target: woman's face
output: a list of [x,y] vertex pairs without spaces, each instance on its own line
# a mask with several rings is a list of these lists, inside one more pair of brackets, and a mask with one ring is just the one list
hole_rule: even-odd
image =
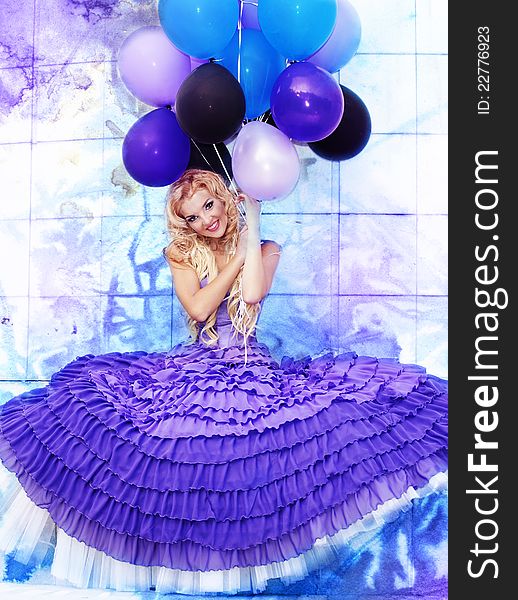
[[219,238],[223,236],[226,230],[228,220],[225,209],[225,205],[223,201],[213,196],[208,190],[200,189],[188,199],[184,200],[181,206],[180,213],[190,227],[197,233],[206,237]]

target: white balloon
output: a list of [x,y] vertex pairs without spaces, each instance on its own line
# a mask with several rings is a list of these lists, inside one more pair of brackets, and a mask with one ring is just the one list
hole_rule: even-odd
[[298,181],[300,173],[300,161],[295,147],[289,138],[282,132],[276,128],[266,123],[258,121],[250,121],[240,131],[235,141],[232,156],[232,165],[234,178],[239,187],[248,195],[258,200],[274,200],[287,196],[295,187]]

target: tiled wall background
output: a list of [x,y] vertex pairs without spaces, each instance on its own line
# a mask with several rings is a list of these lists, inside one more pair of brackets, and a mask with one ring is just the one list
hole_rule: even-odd
[[[187,336],[182,313],[172,291],[169,271],[160,253],[167,241],[163,215],[164,189],[143,188],[127,175],[121,161],[122,139],[131,125],[151,108],[138,102],[117,77],[116,51],[129,33],[144,25],[159,25],[155,1],[119,0],[0,0],[0,184],[0,402],[29,388],[43,385],[52,373],[80,354],[139,349],[150,351],[167,349]],[[420,363],[436,375],[447,377],[447,193],[447,0],[352,0],[362,21],[363,37],[357,56],[339,73],[340,81],[359,95],[370,109],[373,127],[370,143],[358,157],[338,164],[319,159],[307,146],[297,145],[302,165],[301,181],[290,197],[264,206],[263,237],[279,241],[284,250],[274,287],[264,306],[258,334],[279,358],[284,354],[299,356],[331,350],[354,350],[363,354],[397,357],[403,362]],[[394,534],[401,555],[407,546],[408,563],[389,585],[378,578],[383,561],[370,565],[371,592],[384,599],[411,583],[416,564],[427,555],[412,551],[417,529],[411,514]],[[444,534],[431,543],[429,581],[444,578]],[[444,521],[444,505],[434,506],[443,516],[431,528]]]

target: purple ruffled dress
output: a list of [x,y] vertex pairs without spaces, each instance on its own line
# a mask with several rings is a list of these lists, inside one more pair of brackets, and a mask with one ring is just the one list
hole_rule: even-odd
[[[3,510],[4,551],[28,557],[45,537],[54,547],[53,574],[57,580],[84,586],[197,593],[215,591],[260,591],[273,576],[289,581],[301,577],[329,555],[329,550],[369,527],[385,522],[417,497],[444,485],[447,462],[447,382],[426,374],[422,367],[348,353],[276,362],[265,345],[250,337],[245,365],[242,338],[235,338],[224,301],[217,312],[218,345],[209,347],[199,342],[156,353],[136,352],[80,356],[54,375],[47,387],[25,392],[0,407],[0,456],[10,477],[11,492]],[[20,533],[19,519],[25,519],[25,530]]]

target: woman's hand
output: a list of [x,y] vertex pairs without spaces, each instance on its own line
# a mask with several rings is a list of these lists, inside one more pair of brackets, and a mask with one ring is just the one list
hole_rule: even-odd
[[235,201],[237,205],[241,202],[244,202],[246,214],[247,222],[249,224],[254,224],[259,223],[259,220],[261,208],[261,203],[257,200],[244,193],[237,194]]

